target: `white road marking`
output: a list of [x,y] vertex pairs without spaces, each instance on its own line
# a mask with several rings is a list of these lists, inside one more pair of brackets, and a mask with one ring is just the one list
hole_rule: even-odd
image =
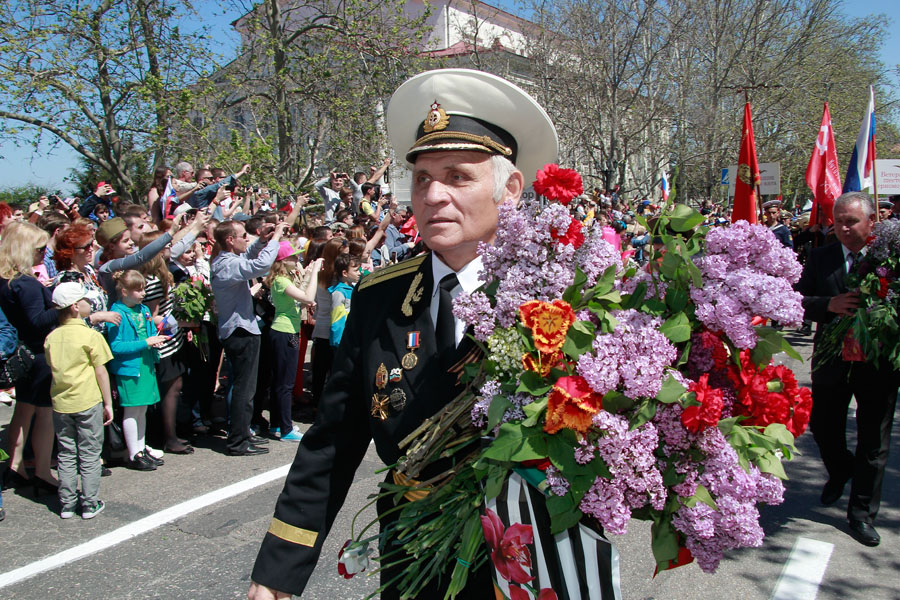
[[270,482],[286,477],[291,464],[287,464],[277,468],[181,503],[148,516],[71,548],[0,575],[0,588],[14,584],[39,574],[78,560],[104,550],[185,516],[196,511]]
[[803,537],[798,537],[770,600],[811,600],[815,599],[834,547],[833,544]]

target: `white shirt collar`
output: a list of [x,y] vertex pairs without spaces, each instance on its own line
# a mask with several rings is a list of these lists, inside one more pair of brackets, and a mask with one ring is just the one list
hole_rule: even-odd
[[[479,274],[483,269],[482,260],[480,255],[471,261],[458,271],[454,271],[439,258],[436,253],[432,253],[432,265],[433,283],[430,307],[432,322],[436,324],[439,303],[437,299],[439,282],[447,275],[455,272],[460,283],[451,291],[451,295],[454,299],[462,292],[471,293],[478,289],[482,284],[479,278]],[[467,326],[465,322],[455,317],[457,345],[462,340]]]

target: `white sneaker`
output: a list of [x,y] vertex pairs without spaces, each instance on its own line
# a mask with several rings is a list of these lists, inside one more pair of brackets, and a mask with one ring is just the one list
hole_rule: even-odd
[[103,511],[105,507],[105,503],[98,499],[95,503],[82,506],[82,519],[88,520],[93,518]]
[[158,459],[162,459],[165,454],[163,450],[155,449],[145,445],[144,451],[154,458]]
[[70,507],[63,507],[60,513],[60,519],[70,519],[74,517],[76,513],[75,511],[76,507],[72,506]]
[[6,391],[0,391],[0,404],[4,404],[8,406],[12,405],[15,399]]

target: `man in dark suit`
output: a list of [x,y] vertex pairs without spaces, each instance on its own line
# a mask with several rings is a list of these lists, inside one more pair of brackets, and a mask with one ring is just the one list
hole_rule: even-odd
[[[879,506],[898,388],[898,373],[885,364],[878,364],[868,361],[846,361],[839,357],[828,362],[814,357],[812,365],[812,382],[813,404],[810,427],[829,476],[821,495],[821,503],[831,505],[840,499],[847,481],[852,481],[848,511],[851,534],[864,545],[877,546],[881,539],[873,525]],[[853,315],[859,305],[859,294],[846,288],[845,277],[865,250],[867,240],[875,223],[874,205],[866,193],[848,192],[839,197],[834,204],[834,232],[839,242],[812,250],[796,288],[802,295],[806,318],[818,322],[816,341],[822,331],[822,326],[840,316]],[[856,398],[857,444],[855,455],[848,450],[846,440],[847,414],[851,396]]]
[[[523,91],[499,77],[460,68],[423,73],[405,82],[392,97],[387,114],[387,126],[394,149],[405,157],[412,170],[411,201],[421,235],[432,252],[376,272],[361,281],[354,295],[345,331],[320,403],[316,422],[303,437],[254,567],[249,597],[253,600],[283,598],[302,593],[316,563],[325,538],[341,506],[371,440],[384,464],[394,465],[403,454],[397,444],[425,420],[438,412],[462,390],[458,378],[467,349],[466,324],[451,314],[451,297],[480,287],[478,244],[494,240],[499,203],[518,201],[525,186],[524,171],[530,179],[543,164],[555,160],[558,145],[555,129],[543,109]],[[489,570],[484,567],[471,575],[461,598],[494,598]],[[422,591],[421,597],[443,597],[454,564],[448,560],[448,574]],[[381,598],[399,598],[400,591],[393,584],[382,592]],[[394,506],[391,496],[378,501],[379,515]],[[393,470],[386,476],[390,483],[404,483]],[[382,582],[389,582],[398,570],[382,572]]]

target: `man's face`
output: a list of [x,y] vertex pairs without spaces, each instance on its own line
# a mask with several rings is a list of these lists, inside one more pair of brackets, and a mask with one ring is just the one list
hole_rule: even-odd
[[890,208],[879,208],[879,215],[881,220],[885,220],[889,219],[892,211]]
[[202,170],[197,173],[197,179],[198,183],[202,183],[209,184],[214,183],[214,179],[210,171],[206,170]]
[[186,182],[192,182],[194,179],[194,171],[191,169],[180,172],[179,180]]
[[874,213],[867,218],[862,206],[858,201],[847,205],[836,205],[834,211],[834,232],[838,240],[847,248],[855,252],[863,248],[873,228],[875,219]]
[[[498,215],[497,206],[493,199],[493,168],[488,154],[471,151],[450,151],[421,154],[417,159],[413,171],[412,204],[419,231],[427,245],[440,256],[452,269],[459,269],[477,256],[477,245],[479,241],[492,242],[495,235]],[[505,193],[504,198],[510,197],[509,193]]]
[[343,185],[343,178],[339,177],[335,178],[331,178],[330,185],[333,190],[338,192],[342,189]]
[[145,233],[152,231],[152,227],[148,222],[141,218],[135,218],[127,230],[131,233],[131,238],[136,244],[140,244]]
[[249,237],[243,225],[239,223],[234,223],[234,234],[232,238],[232,251],[236,254],[243,254],[247,249],[249,245]]
[[780,213],[780,209],[775,206],[771,206],[765,209],[766,224],[770,226],[775,224],[779,217]]

